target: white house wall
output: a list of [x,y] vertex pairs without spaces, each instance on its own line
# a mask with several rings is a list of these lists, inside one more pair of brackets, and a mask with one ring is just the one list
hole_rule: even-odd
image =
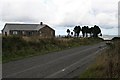
[[9,34],[9,30],[7,26],[7,24],[3,31],[3,33],[4,35],[6,31],[8,36]]

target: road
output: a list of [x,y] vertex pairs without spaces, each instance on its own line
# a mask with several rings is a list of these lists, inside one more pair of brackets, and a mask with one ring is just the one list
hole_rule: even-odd
[[89,64],[92,64],[90,63],[94,62],[96,56],[99,52],[100,51],[106,47],[105,43],[104,42],[93,45],[83,46],[69,49],[57,52],[55,52],[40,56],[37,56],[29,58],[16,61],[11,61],[13,62],[6,63],[2,65],[3,74],[3,78],[72,78],[79,75],[84,71],[88,68]]

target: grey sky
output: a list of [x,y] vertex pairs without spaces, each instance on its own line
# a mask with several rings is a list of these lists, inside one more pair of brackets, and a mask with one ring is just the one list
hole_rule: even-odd
[[[30,23],[38,23],[41,21],[42,21],[49,25],[53,27],[66,27],[66,26],[71,27],[72,27],[75,25],[81,25],[79,26],[87,25],[92,26],[95,24],[100,26],[102,30],[103,34],[110,34],[112,35],[117,34],[117,26],[118,26],[117,22],[118,8],[118,1],[120,0],[1,0],[0,4],[1,6],[1,16],[2,20],[0,22],[0,29],[2,29],[3,28],[5,23],[8,22],[13,22]],[[65,29],[67,28],[64,28]]]

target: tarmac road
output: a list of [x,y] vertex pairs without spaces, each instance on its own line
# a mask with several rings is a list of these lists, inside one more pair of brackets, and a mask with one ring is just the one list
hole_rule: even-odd
[[96,56],[99,52],[100,51],[106,47],[106,44],[103,42],[93,45],[83,46],[69,49],[57,52],[55,52],[40,56],[37,56],[29,58],[16,61],[11,61],[13,62],[6,63],[2,65],[2,73],[3,78],[72,78],[78,75],[84,71],[89,65],[90,64],[94,61]]

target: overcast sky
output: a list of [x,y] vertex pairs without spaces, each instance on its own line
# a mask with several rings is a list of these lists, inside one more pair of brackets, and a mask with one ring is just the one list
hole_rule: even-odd
[[92,26],[96,24],[96,25],[100,26],[101,29],[103,34],[108,35],[117,35],[118,33],[118,28],[117,30],[118,24],[118,1],[120,0],[1,0],[0,3],[1,12],[0,21],[0,30],[5,26],[3,25],[7,22],[18,23],[40,23],[41,21],[47,24],[52,27],[57,31],[56,34],[64,34],[66,33],[65,29],[70,28],[70,31],[76,25],[80,25],[81,27],[85,25]]

